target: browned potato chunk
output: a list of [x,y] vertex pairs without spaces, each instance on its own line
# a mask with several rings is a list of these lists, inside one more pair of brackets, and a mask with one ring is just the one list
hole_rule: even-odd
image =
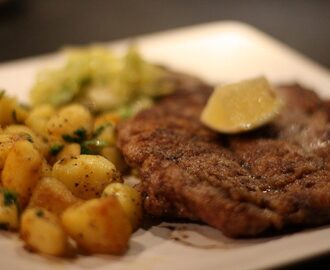
[[105,198],[93,199],[79,205],[68,208],[62,215],[62,223],[66,231],[77,243],[80,248],[89,253],[121,254],[125,252],[128,246],[128,242],[132,231],[129,219],[128,219],[116,197],[112,196]]
[[52,168],[48,163],[46,159],[43,159],[41,169],[41,178],[44,177],[51,177],[52,175]]
[[41,253],[50,255],[59,256],[63,255],[66,253],[68,246],[68,238],[60,222],[60,219],[54,214],[50,212],[45,209],[39,208],[29,208],[23,213],[21,223],[20,233],[21,237],[26,244],[28,249]]
[[63,146],[63,148],[56,156],[56,161],[63,159],[74,157],[76,157],[80,155],[81,149],[80,145],[76,143],[70,143],[72,144],[67,144]]
[[125,172],[126,171],[128,167],[124,160],[123,156],[121,154],[118,149],[114,146],[110,146],[103,148],[100,153],[103,156],[113,163],[117,169],[118,170],[121,172]]
[[41,105],[37,107],[33,108],[33,109],[29,114],[26,120],[25,119],[25,124],[29,127],[35,132],[43,137],[47,137],[48,136],[47,125],[48,120],[55,114],[55,110],[52,106],[47,104],[48,105]]
[[27,138],[28,137],[23,135],[23,136],[16,134],[0,133],[0,170],[2,170],[6,159],[9,152],[12,147],[17,141],[26,140]]
[[21,138],[29,141],[32,142],[35,147],[42,155],[47,156],[49,151],[48,145],[43,141],[43,139],[36,134],[29,127],[22,125],[9,125],[4,129],[4,133],[15,135],[19,136]]
[[117,198],[131,222],[133,229],[136,230],[139,226],[141,222],[142,218],[142,199],[140,194],[137,190],[130,186],[126,184],[120,183],[113,183],[108,185],[103,192],[102,196],[106,197],[115,195]]
[[103,125],[109,124],[109,123],[113,125],[114,126],[116,126],[120,121],[121,120],[119,114],[112,112],[107,112],[100,115],[96,118],[94,123],[95,129],[96,129]]
[[101,156],[95,155],[80,155],[78,156],[60,160],[53,165],[53,176],[65,184],[74,195],[82,199],[89,199],[99,197],[106,186],[112,182],[120,179],[115,167],[110,161]]
[[57,214],[61,214],[65,209],[74,204],[81,201],[81,200],[75,197],[68,189],[63,183],[54,178],[50,177],[46,177],[39,181],[33,192],[32,196],[29,203],[29,207],[42,207],[48,210],[53,213]]
[[2,173],[2,182],[5,187],[18,193],[20,200],[23,206],[27,203],[36,184],[41,177],[42,159],[40,154],[33,146],[29,141],[17,141],[10,150],[6,159]]
[[14,144],[14,143],[20,139],[18,136],[8,134],[0,133],[0,169],[1,171],[3,167],[8,154],[11,148]]
[[87,135],[92,133],[93,124],[91,115],[89,111],[84,107],[80,105],[76,104],[71,104],[60,109],[56,114],[51,117],[47,123],[47,128],[49,136],[52,138],[52,141],[59,142],[63,141],[63,136],[65,139],[64,140],[80,140]]
[[9,97],[5,95],[4,91],[0,91],[0,109],[1,107],[0,114],[0,126],[4,127],[5,126],[10,124],[23,123],[26,118],[28,114],[27,110],[20,105],[15,98]]

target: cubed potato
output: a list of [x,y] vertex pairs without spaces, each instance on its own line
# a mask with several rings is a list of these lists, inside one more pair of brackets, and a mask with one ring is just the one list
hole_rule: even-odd
[[49,177],[45,177],[39,181],[34,190],[32,194],[31,198],[29,202],[29,207],[41,207],[51,212],[59,215],[67,208],[72,205],[76,203],[82,201],[74,196],[66,186],[61,182],[55,178]]
[[118,149],[117,147],[113,146],[107,146],[109,147],[105,147],[101,150],[100,154],[110,161],[115,165],[116,169],[123,173],[128,169],[128,167],[122,155]]
[[141,194],[137,190],[130,186],[126,184],[120,183],[113,183],[108,185],[103,192],[102,197],[112,196],[116,196],[122,207],[125,212],[131,221],[132,227],[135,231],[141,223],[142,219],[142,201]]
[[80,105],[76,104],[72,104],[64,107],[51,117],[47,123],[47,128],[49,136],[52,138],[51,141],[60,142],[66,141],[67,142],[79,142],[85,139],[92,133],[93,124],[92,117],[90,113],[87,109]]
[[26,244],[28,249],[37,252],[49,255],[58,256],[65,255],[67,251],[68,245],[68,238],[62,226],[59,218],[54,214],[45,209],[41,208],[29,208],[23,213],[21,221],[20,234],[21,237]]
[[1,134],[0,132],[0,170],[3,169],[4,164],[10,149],[12,148],[12,147],[17,141],[28,140],[29,138],[30,137],[25,134],[16,134],[4,133],[3,129]]
[[67,158],[75,157],[79,156],[81,152],[81,148],[79,144],[77,143],[69,143],[71,144],[67,144],[63,145],[63,147],[56,156],[55,159],[56,161],[64,159],[69,159]]
[[106,198],[93,199],[81,204],[68,208],[62,215],[62,223],[69,236],[75,240],[80,248],[86,252],[91,253],[120,254],[124,253],[127,249],[132,229],[128,218],[115,196],[111,196]]
[[11,134],[19,136],[22,140],[27,140],[31,142],[32,142],[35,147],[43,156],[47,156],[49,152],[49,148],[48,146],[41,137],[36,134],[33,130],[26,126],[22,125],[9,125],[4,129],[4,133]]
[[28,111],[18,103],[16,99],[11,97],[6,96],[4,92],[0,90],[0,109],[1,107],[0,114],[0,126],[4,127],[5,126],[11,124],[23,123],[26,118],[28,115]]
[[42,158],[39,152],[34,148],[33,144],[28,141],[18,141],[13,145],[8,154],[4,166],[1,179],[4,187],[17,192],[19,196],[21,202],[23,206],[26,205],[30,197],[35,186],[39,180],[41,176]]
[[19,225],[19,205],[18,198],[16,193],[6,189],[0,188],[0,229],[17,230]]
[[0,171],[2,170],[6,159],[9,152],[15,142],[21,139],[20,137],[16,135],[0,133]]
[[48,137],[47,124],[47,123],[51,117],[55,114],[55,109],[50,105],[42,105],[33,109],[29,114],[26,120],[25,119],[25,124],[29,127],[35,132],[41,136],[46,138]]
[[114,126],[118,124],[121,119],[120,118],[119,114],[114,112],[108,112],[100,115],[95,119],[94,126],[96,130],[100,127],[102,126],[110,123],[111,124]]
[[52,172],[54,177],[63,182],[72,193],[79,198],[84,199],[89,199],[101,196],[102,192],[107,185],[114,181],[120,181],[120,176],[113,164],[102,156],[94,155],[80,155],[76,157],[72,157],[60,160],[54,164]]
[[52,167],[48,164],[47,160],[43,158],[41,168],[41,178],[46,177],[51,177],[52,175]]

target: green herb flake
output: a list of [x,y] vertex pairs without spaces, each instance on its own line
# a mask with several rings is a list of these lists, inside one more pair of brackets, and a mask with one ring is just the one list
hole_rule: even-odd
[[17,193],[12,191],[10,191],[6,189],[1,189],[0,191],[3,195],[3,202],[4,206],[10,206],[14,204],[18,205],[17,204]]
[[86,147],[82,146],[81,145],[81,149],[80,153],[84,155],[91,155],[95,154],[92,150]]
[[75,138],[72,136],[68,134],[63,134],[62,137],[64,141],[65,139],[65,141],[70,143],[71,142],[76,142],[76,138]]
[[49,150],[49,153],[54,156],[58,154],[64,147],[64,145],[62,144],[55,144],[51,146]]
[[3,90],[0,90],[0,101],[5,95],[5,90],[1,89]]
[[87,132],[85,128],[79,128],[73,132],[73,135],[67,134],[62,135],[63,140],[65,140],[67,142],[71,143],[76,142],[74,143],[79,143],[83,141],[87,138]]
[[97,137],[102,134],[105,129],[110,126],[112,126],[112,124],[110,123],[106,123],[106,124],[98,126],[94,133],[93,132],[93,137]]
[[35,216],[42,218],[44,215],[44,211],[40,209],[38,209],[39,210],[36,210],[35,214],[37,215]]
[[81,154],[99,154],[102,149],[107,146],[108,146],[108,143],[106,141],[97,139],[92,139],[94,140],[89,140],[82,143],[81,146]]
[[76,135],[79,139],[83,140],[86,139],[87,135],[87,133],[86,129],[82,128],[80,128],[74,131],[74,135]]
[[85,77],[81,79],[80,83],[80,87],[83,88],[88,86],[92,83],[92,79],[89,77]]
[[21,136],[28,141],[32,143],[34,142],[32,136],[28,133],[25,132],[21,133]]
[[16,110],[13,110],[12,113],[12,118],[15,123],[18,123],[17,115]]

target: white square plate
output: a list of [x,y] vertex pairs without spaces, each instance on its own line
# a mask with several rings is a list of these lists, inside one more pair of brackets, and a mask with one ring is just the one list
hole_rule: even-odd
[[[123,257],[101,256],[80,257],[70,260],[47,258],[26,252],[16,237],[9,233],[0,233],[0,265],[8,270],[19,269],[29,270],[60,269],[82,270],[87,269],[159,269],[252,269],[269,268],[330,251],[330,227],[324,227],[276,237],[251,240],[233,240],[226,238],[218,231],[206,226],[187,224],[167,224],[163,223],[146,231],[141,229],[133,235],[129,252]],[[330,72],[275,40],[248,25],[236,22],[217,22],[134,38],[144,56],[153,61],[167,65],[175,69],[196,75],[212,83],[238,80],[253,76],[264,74],[273,82],[299,82],[318,91],[324,97],[330,97]],[[56,54],[7,63],[0,65],[0,88],[6,88],[9,94],[17,95],[22,100],[27,100],[27,93],[34,79],[36,71],[42,68],[59,64],[63,61],[62,56]],[[106,44],[116,51],[123,51],[131,40],[125,40]],[[177,230],[172,230],[173,225]]]

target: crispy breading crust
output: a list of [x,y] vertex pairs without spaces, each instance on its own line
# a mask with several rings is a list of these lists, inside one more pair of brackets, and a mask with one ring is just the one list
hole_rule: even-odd
[[278,88],[279,92],[287,103],[279,117],[272,123],[253,132],[234,136],[220,135],[203,126],[199,120],[199,116],[211,91],[211,87],[195,81],[195,91],[181,89],[152,108],[142,112],[132,119],[120,125],[118,129],[118,145],[129,165],[139,169],[141,177],[145,208],[148,213],[159,216],[183,217],[202,221],[221,230],[226,235],[232,237],[247,237],[259,235],[271,230],[281,230],[286,227],[299,226],[309,226],[330,223],[330,185],[329,148],[330,130],[328,122],[328,111],[316,94],[297,85]]

